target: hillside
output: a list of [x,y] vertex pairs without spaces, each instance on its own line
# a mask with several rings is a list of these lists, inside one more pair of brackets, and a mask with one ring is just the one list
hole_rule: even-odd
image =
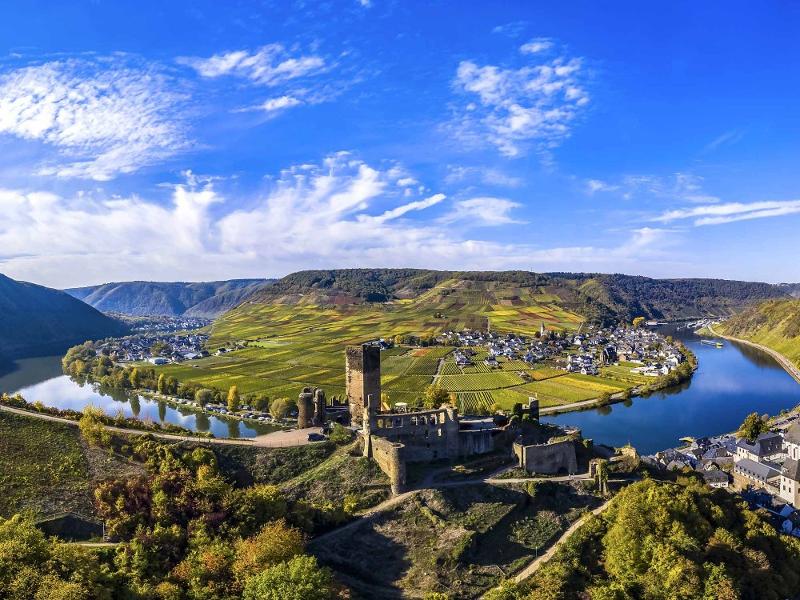
[[712,279],[659,279],[625,275],[550,273],[548,276],[563,283],[576,286],[583,294],[592,298],[612,313],[628,321],[636,316],[643,316],[649,319],[674,320],[707,316],[722,316],[729,315],[748,305],[761,300],[787,297],[787,291],[778,286],[765,283]]
[[717,327],[720,332],[732,336],[748,340],[768,347],[782,354],[788,358],[796,365],[800,366],[800,300],[794,299],[781,299],[762,302],[748,308],[735,315]]
[[88,340],[123,334],[126,329],[123,324],[104,315],[99,311],[63,292],[30,283],[16,281],[0,274],[0,354],[7,358],[60,353],[72,345]]
[[67,289],[66,292],[103,312],[113,312],[137,316],[176,316],[180,315],[213,318],[235,307],[246,298],[269,284],[271,280],[255,279],[236,279],[227,281],[189,283],[183,282],[126,282],[110,283],[94,286]]

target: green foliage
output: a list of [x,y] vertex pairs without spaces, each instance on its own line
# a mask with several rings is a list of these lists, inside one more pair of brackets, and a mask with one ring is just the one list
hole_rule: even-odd
[[286,398],[277,398],[273,400],[270,406],[270,415],[275,419],[281,419],[285,418],[288,414],[290,409],[290,401]]
[[647,480],[628,486],[614,500],[610,508],[599,518],[590,518],[516,594],[516,598],[568,598],[582,596],[587,590],[592,598],[672,600],[676,599],[777,600],[792,596],[800,586],[800,542],[793,538],[779,535],[765,516],[748,510],[736,497],[720,490],[711,490],[693,478],[672,483]]
[[194,395],[194,399],[197,404],[203,407],[210,403],[214,401],[214,393],[212,390],[205,388],[196,391]]
[[102,409],[88,404],[83,411],[83,415],[79,421],[79,426],[81,433],[86,441],[93,446],[109,446],[111,439],[111,434],[107,429],[103,421],[104,413]]
[[315,558],[308,556],[298,556],[288,561],[280,563],[247,580],[244,591],[243,600],[325,600],[333,598],[335,593],[331,572],[327,569],[319,567]]
[[334,423],[329,437],[330,441],[338,445],[344,445],[350,443],[354,437],[354,432],[338,423]]
[[527,517],[514,524],[512,528],[512,540],[532,550],[537,550],[546,546],[550,541],[561,529],[561,523],[557,514],[551,511],[540,511],[533,517]]
[[738,435],[751,442],[753,442],[760,434],[768,432],[770,429],[768,417],[759,415],[759,414],[755,412],[748,415],[747,416],[742,423],[738,431]]
[[449,393],[437,383],[429,386],[424,392],[423,401],[423,406],[427,409],[436,409],[449,400]]

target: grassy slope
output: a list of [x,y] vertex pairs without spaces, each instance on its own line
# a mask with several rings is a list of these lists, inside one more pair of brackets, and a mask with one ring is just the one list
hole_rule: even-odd
[[[322,386],[330,396],[344,394],[344,348],[348,345],[399,334],[425,336],[447,330],[486,329],[488,322],[493,330],[532,334],[544,323],[549,329],[576,330],[583,320],[581,316],[562,307],[558,297],[538,287],[517,287],[513,284],[448,279],[414,297],[385,303],[319,304],[320,296],[279,298],[267,303],[249,303],[221,317],[212,328],[211,348],[247,339],[248,348],[221,356],[163,368],[165,372],[183,381],[196,381],[223,389],[235,383],[242,392],[264,392],[273,397],[295,396],[304,385]],[[440,359],[447,355],[451,349],[433,348],[426,351],[391,351],[383,355],[383,384],[392,401],[414,401],[433,379]],[[441,382],[451,391],[472,393],[490,389],[485,402],[497,401],[506,404],[526,400],[530,390],[523,389],[524,380],[515,373],[528,366],[513,366],[496,373],[453,373]],[[475,398],[467,395],[461,401],[476,402]],[[568,393],[557,402],[573,400]],[[533,380],[542,378],[532,373]]]
[[782,354],[788,358],[796,365],[800,366],[800,300],[791,299],[766,301],[750,307],[742,311],[722,324],[717,328],[724,334],[745,339],[768,347]]
[[111,457],[105,451],[88,448],[81,438],[77,427],[1,412],[0,417],[0,516],[7,516],[28,509],[40,514],[52,514],[70,510],[85,514],[93,513],[92,495],[96,482],[106,477],[127,473],[139,472],[138,468]]
[[[567,484],[547,484],[538,491],[535,500],[522,490],[480,484],[440,490],[426,490],[371,522],[363,523],[345,535],[328,539],[316,550],[321,560],[350,577],[347,582],[366,597],[383,597],[382,591],[404,591],[407,596],[416,597],[431,591],[448,592],[452,597],[473,598],[498,582],[502,572],[508,573],[518,570],[533,557],[534,551],[514,540],[513,528],[525,518],[554,520],[554,537],[578,516],[580,508],[594,506],[598,501],[596,497],[582,493]],[[546,547],[548,538],[539,541]]]

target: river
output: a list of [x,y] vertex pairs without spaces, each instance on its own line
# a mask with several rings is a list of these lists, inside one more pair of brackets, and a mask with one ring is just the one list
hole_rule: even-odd
[[60,356],[21,359],[0,371],[0,392],[19,393],[30,402],[40,401],[48,406],[79,411],[89,404],[102,408],[107,414],[114,416],[121,411],[127,416],[155,422],[175,424],[194,431],[211,432],[215,437],[246,438],[274,431],[273,427],[252,422],[212,415],[172,405],[135,394],[101,391],[93,384],[76,382],[61,373]]
[[800,404],[800,385],[769,355],[755,348],[727,341],[722,348],[701,344],[701,339],[692,332],[669,326],[660,331],[683,341],[698,357],[698,368],[691,380],[673,388],[655,393],[650,396],[587,411],[567,413],[551,417],[543,417],[543,421],[580,427],[585,437],[593,439],[597,442],[615,446],[631,443],[642,454],[650,454],[662,449],[678,446],[680,437],[714,435],[736,430],[746,415],[752,412],[773,415]]
[[[747,414],[754,411],[773,415],[800,404],[800,386],[768,355],[756,349],[726,341],[723,349],[705,345],[692,332],[669,327],[661,331],[682,340],[698,357],[699,367],[690,381],[671,389],[603,408],[542,418],[544,421],[580,427],[584,436],[604,444],[620,446],[629,442],[644,454],[676,446],[680,437],[714,435],[735,430]],[[80,384],[61,374],[59,356],[19,360],[10,372],[0,372],[0,391],[18,392],[31,402],[38,400],[49,406],[79,410],[90,403],[102,408],[111,416],[122,410],[125,415],[160,422],[168,422],[198,431],[211,431],[216,437],[250,437],[270,431],[268,427],[195,412],[136,395],[102,393],[90,384]]]

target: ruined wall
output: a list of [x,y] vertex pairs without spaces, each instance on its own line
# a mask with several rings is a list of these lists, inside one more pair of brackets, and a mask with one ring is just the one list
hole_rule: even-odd
[[304,429],[311,426],[314,411],[313,406],[313,395],[312,388],[306,387],[299,395],[297,403],[298,411],[298,429]]
[[519,466],[523,468],[530,473],[553,474],[577,473],[577,461],[574,441],[570,440],[557,442],[539,445],[530,445],[524,446],[518,443],[513,443],[514,453],[519,461]]
[[376,410],[380,408],[380,397],[381,393],[380,378],[380,348],[370,345],[348,346],[345,351],[346,361],[346,391],[348,402],[350,408],[351,422],[360,424],[362,417],[363,409],[366,405],[367,398],[371,401]]
[[409,462],[418,462],[442,459],[454,459],[460,456],[460,446],[458,418],[456,409],[444,407],[444,409],[406,413],[375,415],[374,424],[371,428],[371,433],[394,442],[403,443],[403,458]]
[[398,443],[377,437],[372,436],[369,441],[372,457],[384,473],[389,477],[393,494],[397,494],[401,493],[405,490],[406,482],[406,468],[405,461],[402,455],[403,445]]

